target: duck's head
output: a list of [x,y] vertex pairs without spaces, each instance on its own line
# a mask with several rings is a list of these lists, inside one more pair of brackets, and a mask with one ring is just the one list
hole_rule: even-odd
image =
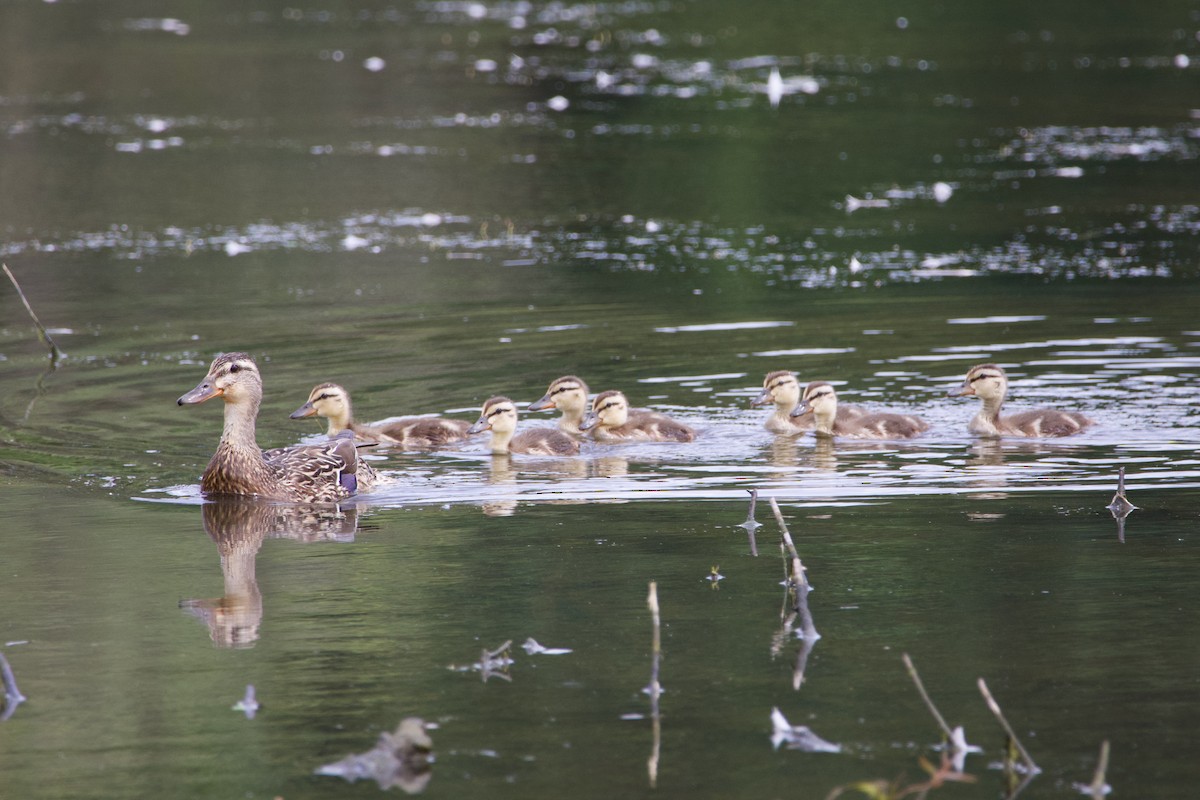
[[628,405],[625,396],[620,391],[610,390],[598,394],[592,404],[592,408],[579,426],[581,430],[589,430],[597,426],[605,428],[620,427],[628,421]]
[[798,381],[794,374],[789,371],[774,371],[766,375],[763,384],[763,388],[759,395],[751,402],[751,406],[759,406],[771,403],[790,409],[798,403],[801,395]]
[[235,352],[221,355],[214,359],[205,378],[193,389],[182,396],[177,401],[178,405],[202,403],[215,397],[222,397],[226,403],[234,404],[248,401],[257,402],[261,400],[262,392],[261,376],[256,363],[251,356],[243,352]]
[[479,419],[467,430],[468,434],[474,434],[489,430],[500,433],[510,433],[515,430],[518,414],[515,404],[508,398],[504,396],[494,396],[486,401],[483,405]]
[[586,410],[589,391],[587,385],[579,378],[573,375],[569,375],[558,378],[551,383],[543,397],[528,406],[528,410],[537,411],[556,408],[561,411],[568,412],[573,410],[581,412]]
[[832,417],[836,413],[837,401],[836,393],[832,385],[826,382],[816,381],[807,385],[799,402],[789,415],[794,418],[802,417],[811,414],[818,418]]
[[994,364],[982,364],[974,367],[969,370],[961,386],[949,392],[950,397],[974,395],[986,400],[992,400],[1003,397],[1007,390],[1007,376],[1002,368]]
[[332,383],[322,383],[313,388],[306,402],[290,415],[290,419],[300,419],[315,415],[329,419],[339,429],[346,428],[351,417],[351,403],[349,394],[342,386]]

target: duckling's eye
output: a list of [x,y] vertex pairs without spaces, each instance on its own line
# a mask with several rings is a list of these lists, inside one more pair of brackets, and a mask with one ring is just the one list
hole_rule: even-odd
[[979,380],[983,379],[996,377],[996,376],[989,374],[984,373],[976,376],[970,379],[970,383],[973,383]]
[[240,364],[235,363],[230,366],[229,371],[231,373],[238,373],[241,369]]

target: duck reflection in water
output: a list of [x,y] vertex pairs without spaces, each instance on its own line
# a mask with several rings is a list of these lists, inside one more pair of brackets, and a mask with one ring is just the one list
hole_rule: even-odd
[[217,546],[224,583],[224,594],[219,598],[183,600],[179,606],[204,621],[216,647],[249,648],[258,640],[263,612],[262,596],[256,579],[256,556],[265,538],[288,538],[303,542],[324,541],[353,541],[358,526],[357,509],[327,506],[284,505],[246,498],[228,497],[205,503],[202,507],[202,517],[205,530]]

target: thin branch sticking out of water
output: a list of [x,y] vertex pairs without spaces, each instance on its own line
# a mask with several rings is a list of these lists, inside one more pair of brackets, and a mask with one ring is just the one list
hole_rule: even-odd
[[650,788],[656,787],[661,747],[661,721],[659,701],[661,694],[661,686],[659,678],[661,655],[661,624],[656,582],[650,581],[647,602],[651,614],[653,627],[652,644],[652,668],[651,679],[648,689],[650,697],[653,739],[651,755],[648,761],[648,772]]
[[1138,507],[1128,500],[1125,491],[1125,467],[1121,466],[1118,470],[1118,485],[1117,490],[1107,508],[1117,522],[1119,541],[1123,543],[1124,539],[1125,519]]
[[52,366],[57,364],[59,360],[65,356],[36,315],[13,273],[6,264],[0,264],[0,266],[11,282],[24,306],[38,330],[40,340],[49,348]]
[[0,679],[2,679],[4,690],[4,705],[0,717],[0,721],[4,721],[10,718],[18,706],[27,699],[21,693],[17,686],[14,674],[9,663],[3,653],[0,651]]
[[962,725],[952,730],[929,696],[909,655],[904,653],[902,658],[909,676],[913,681],[920,695],[941,729],[950,753],[951,763],[957,773],[962,773],[965,768],[965,756],[972,752],[980,752],[980,748],[969,745],[965,738],[965,732]]
[[1106,774],[1108,766],[1110,751],[1110,744],[1108,740],[1104,740],[1101,745],[1097,766],[1091,784],[1084,786],[1077,786],[1081,791],[1089,796],[1094,800],[1102,800],[1111,791],[1111,787],[1106,783]]
[[757,557],[756,530],[763,525],[755,520],[755,513],[757,498],[757,489],[749,489],[750,500],[747,518],[740,526],[747,531],[751,555]]
[[816,641],[820,636],[815,627],[811,613],[807,604],[807,598],[811,588],[807,580],[806,571],[801,561],[776,499],[772,496],[769,500],[773,513],[780,528],[782,541],[781,549],[785,549],[790,555],[790,573],[785,556],[785,571],[787,585],[794,595],[793,612],[786,616],[783,627],[785,633],[790,632],[798,615],[801,625],[800,635],[803,640],[793,672],[793,689],[798,691],[803,683],[807,660]]
[[1010,741],[1020,755],[1029,775],[1040,773],[1041,770],[1021,743],[1011,726],[1003,715],[999,705],[990,692],[983,678],[978,678],[978,686],[989,708],[1006,733]]

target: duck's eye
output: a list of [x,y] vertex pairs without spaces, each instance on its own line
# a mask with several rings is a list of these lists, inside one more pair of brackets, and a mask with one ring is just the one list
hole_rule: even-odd
[[238,373],[241,369],[240,365],[235,363],[230,366],[229,373]]

